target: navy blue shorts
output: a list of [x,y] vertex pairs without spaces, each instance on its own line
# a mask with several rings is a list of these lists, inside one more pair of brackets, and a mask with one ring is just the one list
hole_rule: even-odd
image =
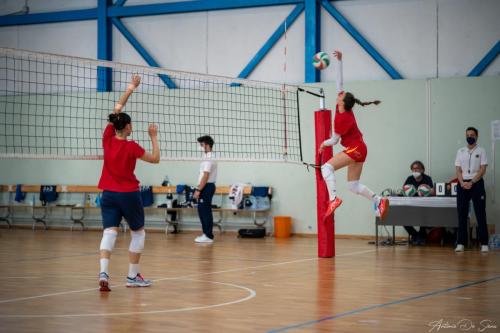
[[101,202],[101,211],[104,229],[112,227],[119,227],[122,218],[125,218],[131,230],[135,231],[141,229],[144,225],[145,220],[141,194],[140,192],[119,192],[103,191]]

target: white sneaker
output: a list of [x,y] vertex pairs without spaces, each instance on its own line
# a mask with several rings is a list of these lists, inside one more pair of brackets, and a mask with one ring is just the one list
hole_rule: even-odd
[[198,243],[213,243],[213,240],[208,237],[204,234],[200,236],[195,238],[195,242]]
[[482,245],[481,248],[481,252],[484,253],[485,253],[489,252],[489,248],[488,245]]
[[455,249],[455,252],[464,252],[464,245],[460,244],[459,243]]

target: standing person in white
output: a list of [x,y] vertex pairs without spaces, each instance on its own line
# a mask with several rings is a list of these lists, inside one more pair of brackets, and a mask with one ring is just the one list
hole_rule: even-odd
[[456,252],[460,252],[464,251],[464,246],[467,242],[468,235],[467,224],[467,220],[469,213],[469,208],[470,200],[472,200],[478,225],[479,239],[481,246],[481,252],[488,252],[488,234],[486,218],[486,195],[483,177],[486,171],[487,163],[487,158],[485,150],[477,144],[478,136],[478,129],[469,126],[466,130],[466,136],[467,146],[459,149],[457,153],[455,164],[457,177],[459,181],[459,186],[457,186],[457,206],[459,223]]
[[200,166],[200,169],[197,187],[194,194],[194,198],[198,200],[198,213],[202,226],[203,234],[195,239],[195,243],[213,243],[214,236],[213,233],[213,225],[212,200],[216,190],[217,164],[213,158],[212,151],[214,140],[209,136],[202,136],[197,139],[200,145],[200,149],[203,153],[203,160]]

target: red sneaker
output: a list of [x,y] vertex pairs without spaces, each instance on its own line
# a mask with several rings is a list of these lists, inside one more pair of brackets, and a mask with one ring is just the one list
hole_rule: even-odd
[[324,218],[325,221],[329,219],[333,214],[336,209],[342,204],[342,199],[341,199],[338,197],[335,198],[335,199],[329,202]]
[[383,220],[384,220],[388,212],[389,208],[389,202],[388,198],[384,198],[386,197],[382,198],[381,197],[378,207],[378,209],[380,213],[380,219]]

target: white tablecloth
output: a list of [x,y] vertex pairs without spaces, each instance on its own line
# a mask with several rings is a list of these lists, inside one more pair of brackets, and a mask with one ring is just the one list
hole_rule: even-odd
[[402,206],[425,207],[448,208],[456,208],[456,197],[388,197],[391,206]]

